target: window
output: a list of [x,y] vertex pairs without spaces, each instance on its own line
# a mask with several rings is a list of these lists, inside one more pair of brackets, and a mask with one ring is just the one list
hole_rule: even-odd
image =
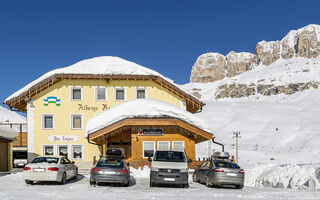
[[126,100],[125,99],[125,89],[123,88],[116,88],[115,91],[115,100],[120,101]]
[[73,146],[72,147],[72,158],[75,159],[83,159],[83,154],[82,145],[75,145]]
[[52,145],[46,145],[44,146],[43,147],[43,155],[53,155],[54,153],[54,146]]
[[146,90],[143,88],[138,88],[136,91],[136,98],[139,99],[145,99],[146,97]]
[[104,100],[104,101],[107,100],[107,88],[105,87],[98,87],[96,88],[95,89],[95,100],[99,101]]
[[80,114],[72,114],[71,117],[71,128],[74,129],[82,129],[82,115]]
[[68,146],[58,146],[58,155],[68,157]]
[[71,90],[71,100],[82,100],[82,87],[72,87]]
[[173,147],[172,148],[173,150],[177,150],[184,151],[184,141],[173,141],[172,144]]
[[52,114],[43,114],[42,117],[42,125],[43,129],[54,129],[54,115]]
[[61,157],[61,164],[71,164],[71,161],[68,159],[63,157],[62,159]]
[[158,141],[158,148],[156,149],[161,150],[169,150],[170,149],[170,145],[169,141]]
[[155,146],[155,142],[153,141],[144,141],[143,144],[143,157],[145,158],[149,157],[153,157],[154,153]]

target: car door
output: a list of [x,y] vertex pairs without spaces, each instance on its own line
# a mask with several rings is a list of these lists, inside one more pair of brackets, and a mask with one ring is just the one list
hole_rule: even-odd
[[208,164],[206,160],[205,162],[203,162],[198,170],[198,178],[197,178],[201,183],[202,181],[202,183],[206,181],[206,175],[208,168]]
[[65,174],[66,172],[67,179],[69,179],[72,175],[71,176],[70,166],[71,162],[66,158],[64,156],[61,160],[61,163],[63,167]]

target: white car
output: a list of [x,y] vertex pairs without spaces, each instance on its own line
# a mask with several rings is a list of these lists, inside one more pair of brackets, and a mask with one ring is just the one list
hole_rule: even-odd
[[78,173],[78,168],[75,164],[65,157],[59,156],[42,156],[35,158],[32,162],[26,165],[23,170],[23,176],[26,183],[27,184],[32,184],[36,181],[55,181],[59,182],[63,184],[68,180],[76,177]]

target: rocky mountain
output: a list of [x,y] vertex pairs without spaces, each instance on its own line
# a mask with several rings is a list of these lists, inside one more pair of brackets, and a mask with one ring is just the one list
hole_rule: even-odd
[[[197,60],[192,68],[190,80],[190,84],[185,85],[185,88],[205,100],[209,100],[225,98],[239,98],[253,96],[268,96],[282,94],[288,95],[313,88],[318,89],[320,81],[320,25],[309,25],[300,29],[291,31],[280,41],[274,41],[268,42],[264,41],[258,42],[254,54],[244,52],[238,53],[231,51],[225,56],[218,53],[207,53],[200,56]],[[209,83],[204,85],[200,83]]]

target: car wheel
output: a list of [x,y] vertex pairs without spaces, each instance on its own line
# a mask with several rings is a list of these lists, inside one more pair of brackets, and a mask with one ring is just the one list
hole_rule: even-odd
[[212,185],[210,182],[209,178],[207,177],[206,176],[206,180],[205,184],[207,187],[211,187]]
[[64,172],[61,179],[60,183],[63,184],[67,183],[66,182],[66,173]]
[[182,184],[182,188],[188,188],[189,186],[188,182],[187,184]]
[[245,186],[241,185],[236,185],[237,190],[238,189],[241,189]]
[[124,187],[128,187],[130,183],[130,181],[126,182],[128,183],[123,183],[122,186]]
[[26,184],[28,184],[33,185],[33,181],[25,180]]
[[90,185],[96,185],[96,182],[91,180],[90,181]]
[[155,183],[150,181],[150,187],[155,187]]
[[193,182],[198,182],[196,174],[194,172],[193,177]]
[[73,178],[73,179],[77,179],[78,171],[78,169],[76,169],[76,172],[74,177]]

